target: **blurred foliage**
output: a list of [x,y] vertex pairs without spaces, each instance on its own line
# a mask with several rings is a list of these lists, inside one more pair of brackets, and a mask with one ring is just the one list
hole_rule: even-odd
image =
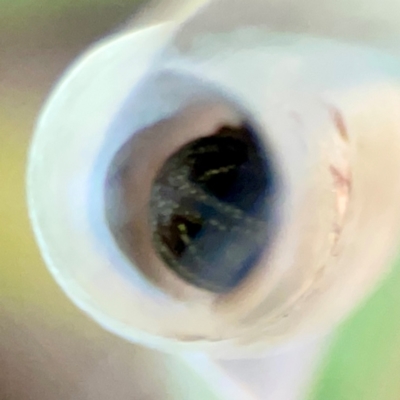
[[337,333],[316,385],[310,398],[314,400],[398,400],[400,396],[400,382],[399,378],[400,364],[400,262],[397,262],[393,270],[386,278],[375,294],[348,320],[341,326]]

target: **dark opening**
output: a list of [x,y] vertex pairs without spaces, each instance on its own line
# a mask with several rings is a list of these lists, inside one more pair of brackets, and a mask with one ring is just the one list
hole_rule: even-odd
[[276,175],[268,152],[248,123],[238,127],[223,127],[213,135],[195,140],[181,148],[166,161],[153,183],[150,205],[150,217],[154,248],[165,264],[183,279],[195,286],[219,293],[228,292],[240,284],[256,265],[270,240],[271,232],[274,228],[273,208],[276,191]]

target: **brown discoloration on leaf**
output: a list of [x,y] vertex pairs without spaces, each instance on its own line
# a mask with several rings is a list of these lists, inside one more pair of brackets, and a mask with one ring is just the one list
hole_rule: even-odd
[[331,115],[335,125],[342,139],[347,142],[349,141],[349,136],[348,132],[343,116],[340,111],[336,108],[332,106],[330,108]]

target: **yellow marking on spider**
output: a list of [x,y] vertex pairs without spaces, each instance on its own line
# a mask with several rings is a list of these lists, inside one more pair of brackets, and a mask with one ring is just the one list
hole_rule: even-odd
[[182,224],[178,224],[178,229],[180,232],[180,237],[185,244],[186,245],[188,246],[191,242],[191,241],[188,235],[187,234],[187,228],[185,224],[181,223]]
[[217,175],[222,173],[226,173],[238,167],[235,165],[228,165],[230,166],[223,167],[216,169],[209,170],[203,174],[204,175],[199,178],[200,181],[205,180],[211,177],[212,176]]
[[181,233],[187,233],[187,229],[185,224],[181,223],[182,224],[178,224],[178,228]]

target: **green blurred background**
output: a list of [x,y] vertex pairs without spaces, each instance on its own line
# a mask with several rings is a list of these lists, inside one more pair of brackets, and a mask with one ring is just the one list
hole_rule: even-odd
[[[36,117],[51,87],[71,61],[94,41],[122,26],[143,5],[134,0],[82,0],[75,2],[60,0],[0,0],[0,264],[0,400],[120,399],[150,400],[157,399],[212,399],[212,394],[184,366],[174,359],[128,343],[103,331],[72,305],[61,292],[46,270],[35,243],[28,220],[25,198],[25,173],[27,152]],[[333,345],[318,374],[310,396],[311,400],[400,400],[400,264],[387,278],[375,295],[349,320],[342,325],[335,336]]]

